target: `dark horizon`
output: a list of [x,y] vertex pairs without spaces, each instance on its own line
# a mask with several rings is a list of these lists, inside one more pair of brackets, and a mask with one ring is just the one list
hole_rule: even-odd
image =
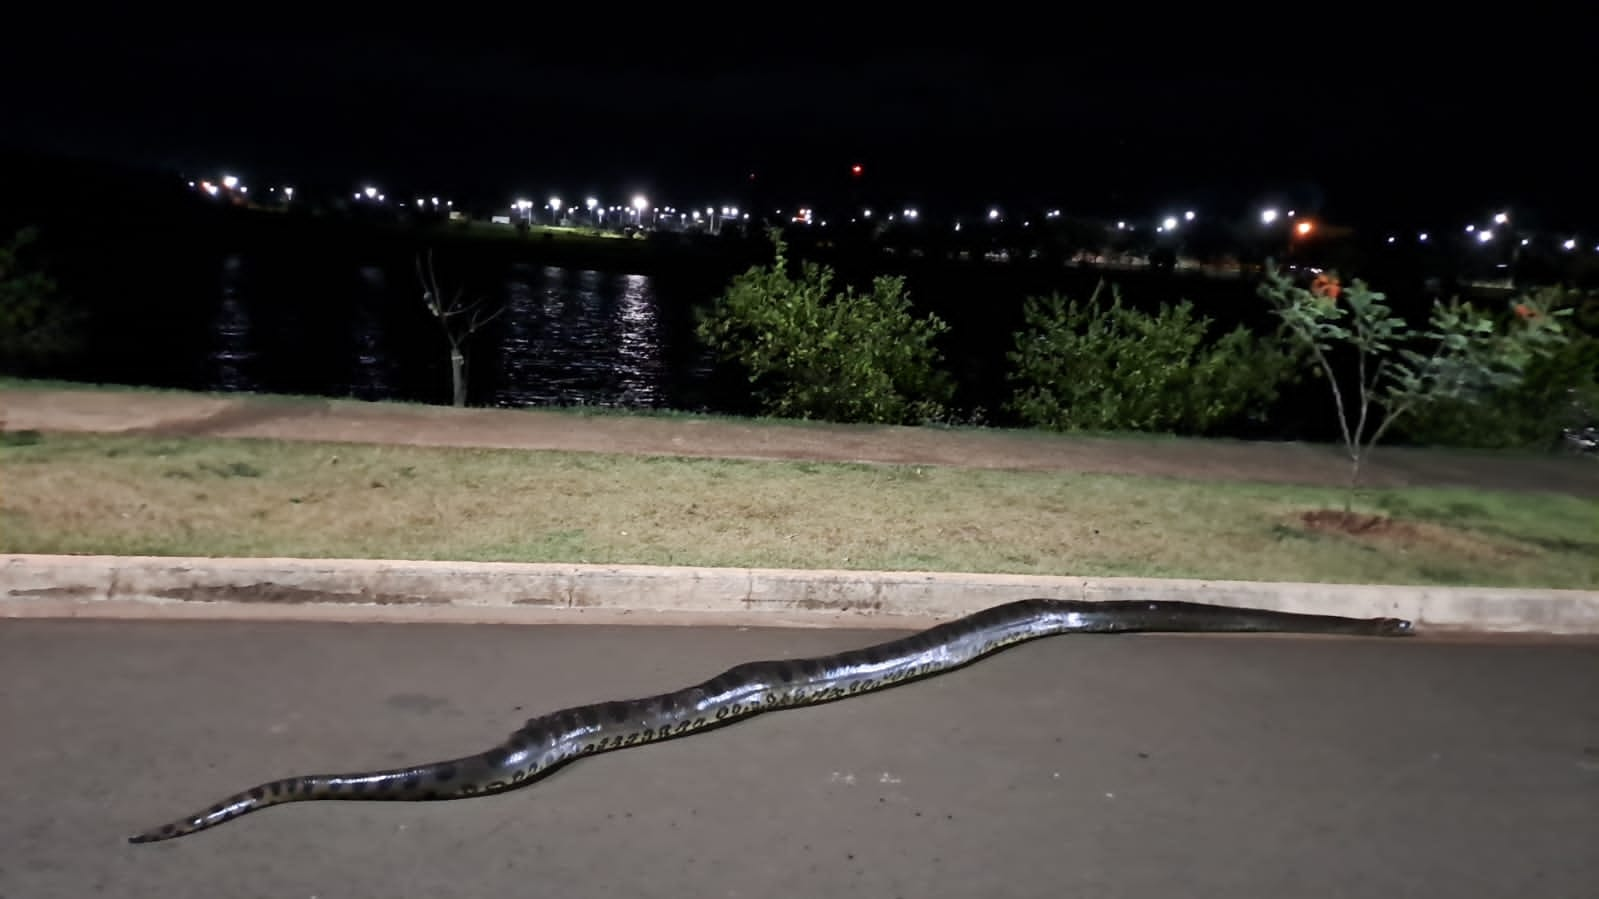
[[[658,61],[641,54],[534,53],[478,43],[437,44],[390,37],[349,40],[186,40],[180,35],[134,42],[73,38],[74,65],[17,93],[0,147],[198,174],[228,169],[255,183],[376,184],[474,198],[602,195],[612,203],[639,191],[679,205],[751,201],[828,204],[854,199],[951,210],[1024,203],[1087,215],[1136,218],[1196,207],[1209,216],[1235,216],[1263,203],[1298,204],[1317,214],[1370,227],[1444,226],[1508,208],[1543,226],[1575,229],[1599,224],[1599,217],[1568,122],[1580,114],[1580,83],[1555,79],[1535,90],[1506,79],[1469,91],[1443,89],[1435,78],[1399,75],[1378,79],[1197,72],[1110,76],[1035,55],[886,49],[841,65],[734,52]],[[36,41],[20,45],[13,63],[34,67],[57,49]]]

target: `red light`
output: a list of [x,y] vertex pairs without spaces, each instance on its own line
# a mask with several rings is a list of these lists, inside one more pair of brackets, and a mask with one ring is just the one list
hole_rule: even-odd
[[861,176],[863,173],[863,166],[859,164],[852,165],[851,171],[854,176]]

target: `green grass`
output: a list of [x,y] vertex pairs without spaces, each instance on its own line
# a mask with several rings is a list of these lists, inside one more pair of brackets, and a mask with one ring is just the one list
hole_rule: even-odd
[[767,462],[268,441],[48,434],[0,447],[0,549],[8,552],[340,557],[996,572],[1372,583],[1599,588],[1599,501],[1450,488],[1367,491],[1362,512],[1392,514],[1404,527],[1360,537],[1308,530],[1298,516],[1306,510],[1340,505],[1339,490],[1062,473],[793,462]]
[[[631,242],[627,236],[619,233],[574,226],[531,225],[526,233],[519,232],[514,226],[481,221],[472,221],[464,224],[460,223],[441,224],[436,228],[441,234],[463,235],[478,239],[527,242],[553,240],[566,244],[603,244],[609,246],[621,246]],[[644,241],[638,240],[640,246],[644,246]]]
[[[199,391],[183,388],[38,378],[23,378],[0,374],[0,391],[76,391],[110,393],[125,393],[207,397],[258,402],[325,402],[331,399],[326,396],[310,394],[256,393],[233,391]],[[398,401],[378,400],[372,402],[391,402],[419,407],[437,408],[429,404]]]
[[11,390],[39,390],[44,391],[67,390],[86,390],[112,392],[176,393],[194,394],[194,391],[172,388],[152,387],[133,385],[85,382],[40,378],[23,378],[10,375],[0,374],[0,389]]

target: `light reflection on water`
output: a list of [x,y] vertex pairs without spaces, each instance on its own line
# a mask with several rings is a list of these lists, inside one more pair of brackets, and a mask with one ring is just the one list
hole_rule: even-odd
[[506,287],[507,307],[497,349],[499,360],[486,401],[501,406],[588,404],[604,406],[652,407],[666,404],[663,385],[667,377],[658,302],[652,282],[647,277],[524,265],[513,267]]
[[253,391],[260,387],[249,371],[257,355],[252,341],[252,322],[243,288],[245,273],[243,259],[238,253],[224,257],[220,278],[220,302],[210,328],[215,337],[215,342],[208,356],[209,378],[219,389],[229,391]]
[[348,387],[349,395],[365,400],[379,400],[393,396],[392,378],[393,363],[385,351],[386,338],[384,322],[377,312],[382,306],[388,287],[385,271],[380,266],[369,265],[360,267],[356,275],[362,291],[355,305],[350,326],[354,350]]
[[[306,392],[374,400],[448,401],[449,387],[446,343],[436,321],[427,315],[410,272],[379,264],[345,265],[303,273],[278,271],[274,263],[252,266],[247,253],[222,258],[210,319],[199,390]],[[569,405],[647,408],[701,408],[698,391],[711,377],[711,359],[665,308],[655,280],[648,276],[519,264],[488,274],[489,302],[504,301],[506,309],[470,340],[469,403],[507,407]]]

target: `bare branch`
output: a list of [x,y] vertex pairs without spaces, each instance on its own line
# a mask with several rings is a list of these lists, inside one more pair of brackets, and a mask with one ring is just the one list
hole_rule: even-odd
[[1327,379],[1333,395],[1339,423],[1346,448],[1350,450],[1352,457],[1358,456],[1358,445],[1352,441],[1342,394],[1337,382],[1336,376],[1329,362],[1320,348],[1312,338],[1310,342],[1313,355]]
[[416,257],[416,269],[428,309],[439,321],[450,348],[453,403],[458,406],[464,405],[466,394],[465,375],[467,366],[466,343],[471,335],[498,317],[507,307],[502,303],[486,316],[483,307],[486,298],[481,296],[465,303],[466,291],[465,286],[458,286],[447,303],[438,284],[431,248]]
[[486,317],[480,318],[478,314],[474,313],[471,322],[467,332],[472,333],[494,321],[497,318],[506,310],[507,306],[503,304],[498,307]]

